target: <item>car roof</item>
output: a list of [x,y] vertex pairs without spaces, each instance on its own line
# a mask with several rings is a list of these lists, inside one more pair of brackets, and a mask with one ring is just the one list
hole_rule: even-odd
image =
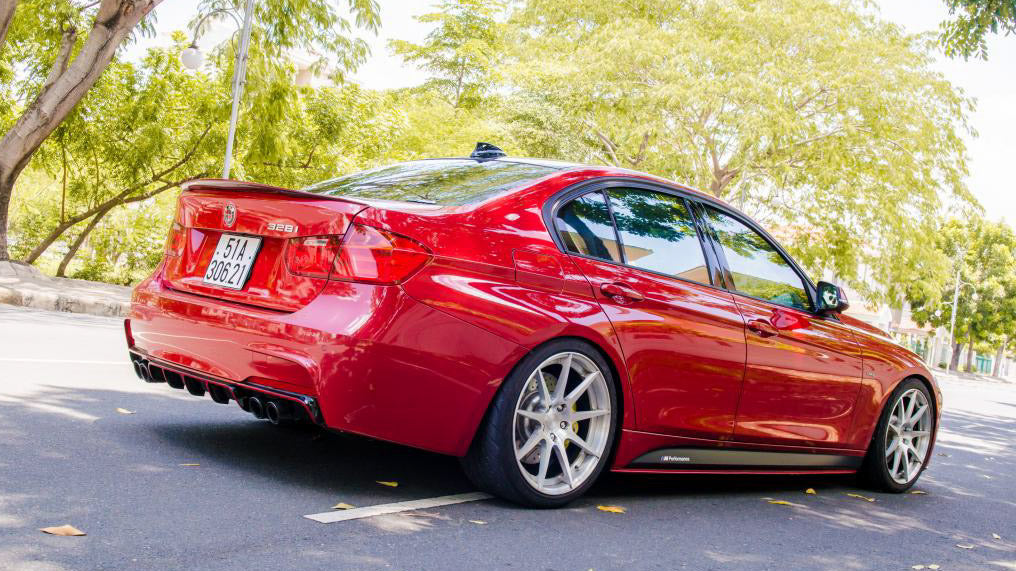
[[592,170],[605,171],[599,176],[617,176],[637,178],[658,183],[692,193],[698,196],[726,207],[732,207],[726,201],[692,187],[673,180],[640,171],[609,165],[597,165],[559,160],[528,157],[510,157],[506,156],[492,159],[480,159],[472,157],[437,157],[415,160],[472,160],[480,162],[492,161],[535,165],[557,169],[561,171],[577,171]]

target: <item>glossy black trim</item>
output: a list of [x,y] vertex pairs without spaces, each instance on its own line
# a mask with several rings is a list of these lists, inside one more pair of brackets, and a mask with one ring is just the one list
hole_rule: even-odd
[[856,456],[810,453],[778,452],[732,449],[682,448],[663,448],[644,454],[629,464],[629,468],[662,468],[675,470],[713,468],[751,469],[755,468],[804,469],[858,469],[863,461],[863,456]]

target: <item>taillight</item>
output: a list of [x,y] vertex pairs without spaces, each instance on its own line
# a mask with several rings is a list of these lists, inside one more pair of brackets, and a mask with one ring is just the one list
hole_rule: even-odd
[[291,273],[308,277],[323,278],[328,277],[340,245],[340,236],[315,236],[290,239],[286,253],[286,264]]
[[286,265],[291,273],[304,276],[334,280],[383,284],[398,284],[409,277],[429,260],[431,255],[425,247],[410,238],[368,226],[352,225],[344,236],[319,236],[294,238],[289,241],[286,251]]
[[178,223],[174,221],[171,227],[167,240],[165,253],[167,257],[176,257],[182,255],[185,244],[185,235],[183,227]]
[[428,261],[431,255],[424,246],[409,238],[368,226],[354,225],[348,229],[343,241],[330,278],[336,280],[385,284],[397,284],[408,278]]

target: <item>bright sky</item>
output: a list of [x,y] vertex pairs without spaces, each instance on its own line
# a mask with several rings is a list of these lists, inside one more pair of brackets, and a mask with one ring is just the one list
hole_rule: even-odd
[[[939,58],[936,68],[978,102],[969,121],[979,136],[968,139],[970,176],[967,184],[984,207],[988,217],[994,220],[1003,219],[1016,228],[1016,188],[1011,171],[1016,160],[1016,37],[989,37],[989,61]],[[387,41],[392,38],[420,41],[429,31],[428,26],[415,21],[413,17],[428,11],[433,3],[414,0],[379,0],[382,12],[382,29],[377,36],[365,36],[372,49],[372,56],[353,76],[353,80],[367,87],[380,89],[410,86],[424,82],[426,75],[413,67],[405,65],[387,49]],[[900,25],[912,33],[935,31],[948,14],[943,0],[879,0],[883,17]],[[136,53],[148,45],[165,44],[170,31],[186,29],[197,8],[197,0],[173,0],[162,3],[156,10],[158,37],[144,40],[130,50]],[[233,32],[223,24],[222,30],[213,30],[199,44],[210,46]]]

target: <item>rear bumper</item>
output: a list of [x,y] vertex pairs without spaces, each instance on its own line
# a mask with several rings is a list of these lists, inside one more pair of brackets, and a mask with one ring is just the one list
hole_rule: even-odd
[[318,296],[300,310],[287,314],[176,291],[166,286],[158,273],[135,288],[129,318],[129,342],[132,355],[192,379],[206,387],[218,385],[232,391],[257,390],[312,405],[305,404],[311,417],[324,426],[448,454],[464,455],[488,404],[504,377],[525,353],[525,348],[412,299],[400,287],[330,282]]

